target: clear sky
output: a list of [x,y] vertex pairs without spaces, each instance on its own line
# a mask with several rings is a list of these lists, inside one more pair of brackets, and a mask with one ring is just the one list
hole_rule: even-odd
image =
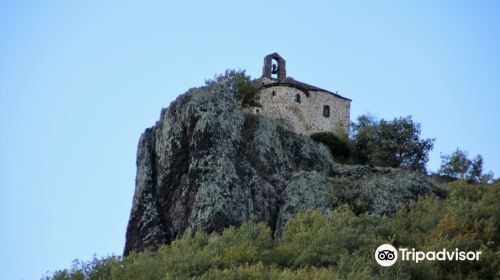
[[436,138],[428,168],[435,171],[440,165],[439,152],[450,153],[459,146],[472,156],[483,154],[486,168],[500,177],[500,1],[319,1],[174,1],[64,1],[56,1],[0,1],[0,279],[38,279],[47,271],[69,267],[74,258],[89,260],[94,255],[121,254],[134,190],[136,148],[140,134],[158,119],[162,107],[166,107],[178,95],[229,68],[244,69],[253,77],[260,77],[264,55],[277,51],[286,59],[288,74],[296,79],[333,91],[352,99],[351,118],[367,113],[386,119],[409,115],[422,124],[422,136]]

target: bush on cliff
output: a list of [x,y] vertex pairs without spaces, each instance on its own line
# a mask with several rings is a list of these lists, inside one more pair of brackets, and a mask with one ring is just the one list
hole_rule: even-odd
[[391,121],[387,121],[383,119],[379,121],[370,116],[362,115],[351,125],[352,159],[353,163],[366,164],[371,164],[379,166],[396,168],[400,167],[420,171],[426,171],[425,166],[429,158],[428,153],[433,147],[434,139],[420,139],[421,127],[420,123],[414,122],[410,116],[397,118]]
[[387,121],[383,119],[379,121],[373,117],[368,115],[361,115],[351,125],[351,130],[350,137],[340,137],[336,134],[331,132],[321,132],[312,134],[311,137],[315,142],[321,143],[328,147],[336,161],[341,163],[360,164],[370,164],[384,167],[403,168],[426,172],[425,166],[429,158],[428,153],[433,147],[434,139],[420,139],[421,128],[420,124],[413,121],[410,116],[397,118],[391,121]]
[[329,132],[320,132],[311,134],[311,138],[316,142],[321,143],[328,147],[334,159],[339,162],[344,163],[349,160],[351,154],[351,150],[347,141],[343,140],[337,136],[333,133]]
[[234,95],[236,100],[242,108],[261,107],[259,91],[259,87],[258,84],[251,80],[250,76],[245,74],[245,70],[226,70],[224,74],[217,75],[211,80],[207,80],[206,83],[207,85],[213,83],[221,84],[229,86],[229,91]]
[[[86,262],[76,262],[72,268],[55,272],[44,279],[263,279],[466,279],[494,279],[499,277],[500,265],[500,221],[497,216],[500,211],[500,182],[486,185],[471,185],[459,181],[443,186],[449,189],[449,197],[441,200],[435,197],[428,197],[401,208],[392,216],[379,215],[367,212],[357,215],[345,206],[340,206],[328,217],[318,212],[306,212],[298,215],[289,221],[281,239],[271,239],[271,231],[265,224],[252,221],[243,224],[238,228],[232,226],[220,234],[215,233],[208,235],[200,231],[193,236],[185,236],[168,245],[163,246],[156,252],[133,253],[126,257],[113,256]],[[398,261],[393,267],[383,268],[374,261],[373,252],[382,243],[390,243],[397,247],[415,248],[422,251],[441,250],[445,248],[449,250],[482,251],[480,261],[459,262],[455,261],[432,262],[426,261],[418,263]]]

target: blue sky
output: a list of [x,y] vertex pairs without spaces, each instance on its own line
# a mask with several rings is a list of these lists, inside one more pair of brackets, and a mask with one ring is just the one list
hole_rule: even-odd
[[38,279],[47,271],[69,267],[74,258],[89,260],[94,255],[121,254],[134,190],[136,148],[140,134],[158,119],[162,107],[166,107],[176,96],[229,68],[244,69],[254,77],[260,77],[264,55],[277,51],[287,60],[288,75],[305,82],[334,91],[352,99],[351,119],[367,112],[384,119],[409,115],[422,124],[423,137],[437,138],[428,166],[430,170],[437,170],[440,163],[439,152],[450,153],[459,146],[471,155],[482,154],[485,160],[485,169],[500,174],[500,1],[306,1],[246,1],[187,1],[183,4],[161,1],[0,1],[0,279]]

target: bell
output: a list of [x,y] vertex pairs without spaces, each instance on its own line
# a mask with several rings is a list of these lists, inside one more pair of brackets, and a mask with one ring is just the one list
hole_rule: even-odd
[[278,69],[276,65],[277,64],[272,64],[272,69],[271,74],[278,74]]

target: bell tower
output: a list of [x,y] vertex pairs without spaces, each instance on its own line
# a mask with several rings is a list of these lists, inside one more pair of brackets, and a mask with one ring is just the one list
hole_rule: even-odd
[[265,56],[264,61],[263,72],[262,76],[265,77],[278,80],[278,82],[285,80],[286,76],[286,62],[277,52]]

